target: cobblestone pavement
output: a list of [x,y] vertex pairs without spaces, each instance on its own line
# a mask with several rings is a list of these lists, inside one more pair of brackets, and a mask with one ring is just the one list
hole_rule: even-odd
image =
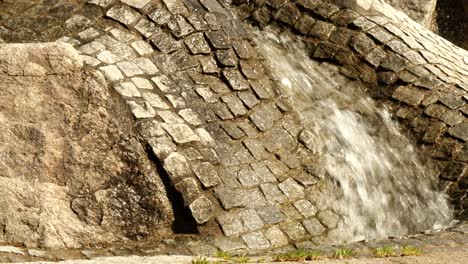
[[[142,0],[34,1],[6,1],[0,2],[0,38],[5,42],[49,41],[58,40],[69,43],[79,50],[86,64],[99,70],[127,103],[133,114],[138,128],[167,174],[169,180],[181,194],[201,234],[210,234],[209,239],[180,236],[183,241],[167,241],[159,246],[163,249],[183,245],[179,250],[188,254],[214,253],[218,250],[256,252],[294,246],[307,247],[332,243],[329,239],[341,218],[335,212],[316,203],[316,195],[322,191],[317,183],[323,176],[309,168],[321,166],[313,162],[310,133],[299,120],[293,105],[283,95],[277,84],[261,66],[264,62],[253,43],[252,26],[263,28],[268,25],[308,43],[311,57],[320,62],[317,67],[330,67],[339,76],[338,83],[365,89],[374,97],[390,108],[406,127],[412,131],[422,151],[436,163],[440,172],[440,184],[450,196],[458,218],[464,218],[468,212],[468,70],[468,53],[427,30],[401,13],[376,4],[373,11],[359,13],[349,8],[332,4],[327,1],[234,1],[238,6],[230,6],[225,1],[207,0]],[[467,245],[466,231],[446,232],[437,236],[422,235],[404,242],[437,244],[441,243]],[[132,253],[123,249],[68,251],[63,258]],[[22,260],[43,252],[28,252],[12,248],[17,253],[7,253],[6,261]],[[44,253],[44,258],[61,259],[61,251]],[[159,254],[151,246],[148,254]]]

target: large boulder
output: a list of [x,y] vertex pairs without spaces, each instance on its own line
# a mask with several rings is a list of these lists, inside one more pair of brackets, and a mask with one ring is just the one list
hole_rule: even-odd
[[109,92],[102,76],[95,71],[84,67],[77,52],[70,45],[57,43],[39,44],[0,44],[0,166],[0,243],[23,244],[27,246],[68,247],[93,246],[128,238],[137,239],[148,235],[157,236],[170,232],[169,224],[173,222],[173,212],[163,184],[154,165],[147,155],[146,148],[133,130],[133,121],[126,105]]

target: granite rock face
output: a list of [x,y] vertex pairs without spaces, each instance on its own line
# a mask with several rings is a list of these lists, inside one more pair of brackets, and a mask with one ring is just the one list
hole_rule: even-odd
[[121,240],[126,237],[139,238],[152,234],[155,228],[161,229],[156,233],[162,234],[173,219],[173,212],[162,183],[140,140],[133,131],[133,122],[127,113],[126,106],[117,100],[107,88],[101,74],[84,66],[78,54],[69,44],[46,43],[42,44],[0,44],[0,119],[1,129],[0,184],[2,190],[0,194],[0,243],[19,243],[27,246],[64,247],[75,247],[95,245]]

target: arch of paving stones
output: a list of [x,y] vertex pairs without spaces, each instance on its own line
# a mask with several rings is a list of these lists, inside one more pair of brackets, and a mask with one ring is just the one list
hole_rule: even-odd
[[86,64],[99,70],[107,79],[109,84],[125,99],[135,118],[137,127],[166,171],[171,182],[180,193],[198,225],[201,233],[208,232],[216,237],[211,244],[222,250],[254,249],[261,250],[301,243],[326,243],[327,235],[336,227],[339,217],[333,211],[314,206],[315,184],[319,178],[308,158],[311,145],[308,131],[300,122],[293,107],[262,66],[264,60],[256,51],[251,27],[272,26],[307,42],[311,57],[328,65],[339,76],[347,76],[336,81],[340,86],[352,85],[368,90],[370,94],[387,105],[414,134],[424,153],[435,160],[439,167],[441,185],[451,197],[458,217],[466,217],[468,210],[468,69],[468,53],[430,32],[401,13],[362,15],[351,9],[337,6],[327,1],[303,0],[295,1],[275,0],[235,1],[236,7],[223,1],[209,0],[161,0],[13,1],[0,1],[0,42],[63,41],[71,44],[80,51]]

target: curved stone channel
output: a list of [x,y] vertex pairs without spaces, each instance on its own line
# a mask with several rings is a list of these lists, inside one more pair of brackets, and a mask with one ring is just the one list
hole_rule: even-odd
[[[303,48],[313,61],[317,71],[330,71],[338,86],[367,93],[382,109],[386,108],[401,125],[401,133],[416,143],[414,156],[433,166],[430,174],[438,178],[432,188],[448,193],[455,219],[466,219],[468,211],[468,70],[468,53],[429,31],[400,12],[378,1],[369,1],[372,5],[360,6],[353,1],[314,1],[256,0],[252,1],[170,0],[7,1],[0,1],[0,43],[61,41],[73,45],[85,65],[73,70],[87,69],[103,80],[99,87],[109,87],[109,93],[118,95],[108,103],[108,115],[121,118],[112,124],[126,126],[120,133],[133,139],[133,149],[125,149],[125,140],[121,139],[123,167],[138,165],[106,182],[106,191],[115,188],[115,195],[109,194],[109,200],[96,200],[103,197],[99,183],[89,182],[90,188],[76,187],[82,193],[70,198],[72,216],[86,228],[99,230],[113,237],[98,236],[89,241],[85,234],[69,243],[48,244],[40,237],[33,242],[17,235],[23,230],[10,230],[0,223],[0,243],[19,244],[28,246],[105,247],[132,239],[142,239],[141,244],[190,247],[195,254],[219,250],[256,252],[285,248],[336,244],[336,229],[343,216],[333,208],[323,204],[320,197],[339,193],[339,185],[324,173],[316,158],[310,125],[301,118],[300,108],[282,88],[255,40],[255,32],[270,31],[305,44]],[[63,56],[63,52],[47,54],[43,60],[34,61],[34,51],[24,47],[30,53],[28,59],[47,68],[49,57]],[[60,181],[46,180],[55,185],[73,189],[66,177]],[[129,209],[129,216],[116,216],[119,206]],[[3,70],[0,65],[1,75],[14,76],[10,68]],[[0,44],[0,50],[16,49],[8,44]],[[66,224],[52,224],[53,229],[66,229]],[[151,211],[166,208],[152,219]],[[108,169],[107,163],[102,163],[103,170]],[[102,219],[110,219],[105,227]],[[130,109],[132,119],[125,114]],[[135,191],[136,196],[124,195]],[[167,238],[163,244],[157,241]]]

